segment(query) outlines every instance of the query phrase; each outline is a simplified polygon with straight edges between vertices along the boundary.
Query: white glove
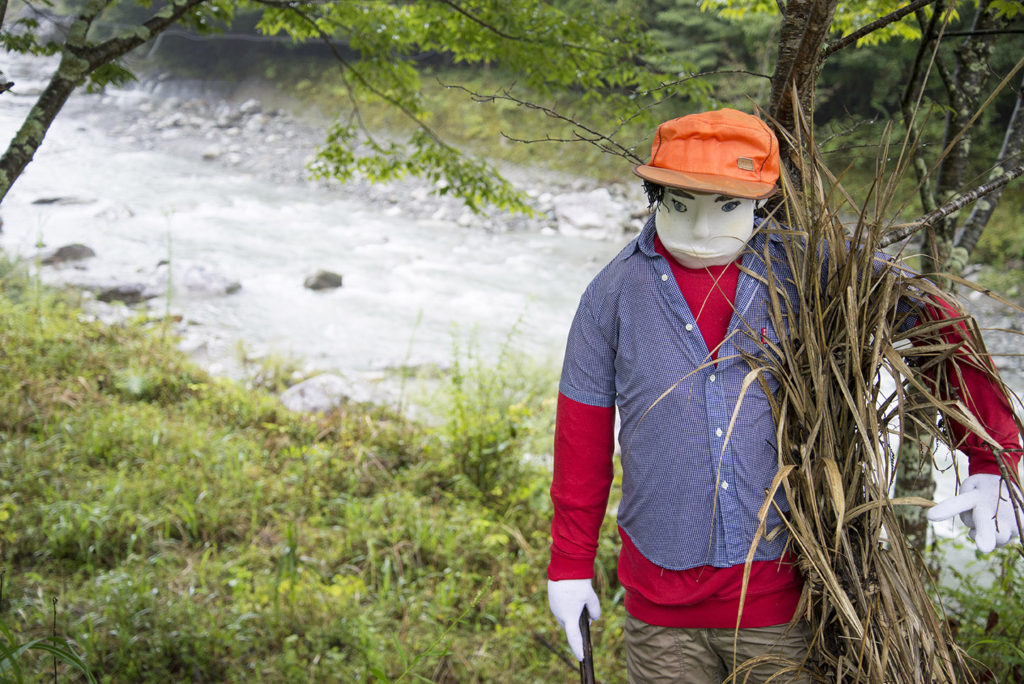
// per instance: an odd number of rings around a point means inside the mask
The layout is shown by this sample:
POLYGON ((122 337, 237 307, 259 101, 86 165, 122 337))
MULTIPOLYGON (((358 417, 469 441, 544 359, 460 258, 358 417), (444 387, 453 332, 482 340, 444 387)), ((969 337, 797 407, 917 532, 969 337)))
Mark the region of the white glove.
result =
POLYGON ((564 629, 570 646, 577 660, 582 661, 584 657, 583 648, 583 639, 579 624, 579 619, 585 606, 588 610, 592 621, 598 619, 601 613, 599 600, 593 589, 591 579, 570 579, 557 581, 548 580, 548 593, 549 605, 553 614, 564 629))
POLYGON ((958 514, 969 529, 969 536, 976 544, 979 551, 987 553, 998 547, 1006 545, 1010 540, 1019 535, 1014 509, 1001 476, 990 474, 976 474, 966 478, 960 487, 959 494, 941 502, 927 511, 927 518, 934 522, 947 520, 958 514))

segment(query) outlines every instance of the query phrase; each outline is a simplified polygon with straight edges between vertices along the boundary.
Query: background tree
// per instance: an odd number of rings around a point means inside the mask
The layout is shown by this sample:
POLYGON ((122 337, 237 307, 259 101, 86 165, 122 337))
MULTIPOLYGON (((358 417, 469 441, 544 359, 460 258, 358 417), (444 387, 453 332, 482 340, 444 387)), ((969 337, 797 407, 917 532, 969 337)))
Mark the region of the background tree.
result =
MULTIPOLYGON (((119 60, 132 49, 144 44, 177 22, 200 25, 210 13, 221 11, 228 6, 209 0, 184 0, 163 4, 138 24, 106 37, 96 38, 101 15, 113 4, 113 0, 88 0, 73 5, 71 10, 60 18, 58 25, 59 37, 45 39, 39 34, 39 16, 47 16, 31 5, 24 5, 22 14, 11 21, 8 17, 8 2, 0 3, 0 46, 7 50, 24 53, 60 55, 60 60, 49 81, 0 159, 0 202, 31 160, 42 142, 50 126, 76 88, 84 84, 94 87, 130 79, 130 74, 119 64, 119 60)), ((8 83, 6 89, 18 87, 16 83, 8 83)))
POLYGON ((636 110, 629 91, 655 83, 639 56, 657 50, 634 14, 596 2, 568 13, 555 4, 538 0, 510 3, 493 0, 429 0, 422 2, 308 2, 284 0, 179 0, 155 5, 107 0, 82 0, 63 5, 51 15, 60 28, 58 38, 42 39, 37 11, 32 5, 19 6, 19 17, 0 26, 0 45, 12 51, 61 55, 60 62, 44 91, 0 160, 0 199, 4 197, 41 144, 48 128, 76 87, 86 84, 93 87, 131 78, 120 59, 178 22, 204 32, 228 26, 238 11, 259 12, 258 28, 267 35, 287 34, 295 41, 327 44, 342 75, 353 107, 330 131, 314 170, 346 181, 358 172, 372 180, 387 180, 411 173, 437 182, 437 191, 457 194, 474 210, 489 202, 503 208, 526 208, 521 197, 486 161, 465 155, 435 132, 423 102, 419 61, 424 54, 443 54, 455 64, 478 65, 500 64, 509 75, 509 86, 516 82, 539 94, 570 90, 578 94, 581 108, 605 101, 636 110), (360 116, 360 104, 372 100, 383 101, 410 121, 412 133, 380 132, 360 116))

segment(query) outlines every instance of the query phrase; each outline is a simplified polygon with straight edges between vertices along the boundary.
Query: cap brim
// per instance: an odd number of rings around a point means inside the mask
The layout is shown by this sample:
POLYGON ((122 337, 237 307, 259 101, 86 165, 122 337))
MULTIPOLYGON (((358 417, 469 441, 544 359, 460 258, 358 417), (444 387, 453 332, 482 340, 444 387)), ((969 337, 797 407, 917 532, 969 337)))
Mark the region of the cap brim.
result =
POLYGON ((709 174, 687 173, 646 165, 641 165, 634 168, 634 173, 645 180, 664 186, 706 193, 714 193, 748 199, 765 199, 774 194, 778 188, 772 183, 745 181, 709 174))

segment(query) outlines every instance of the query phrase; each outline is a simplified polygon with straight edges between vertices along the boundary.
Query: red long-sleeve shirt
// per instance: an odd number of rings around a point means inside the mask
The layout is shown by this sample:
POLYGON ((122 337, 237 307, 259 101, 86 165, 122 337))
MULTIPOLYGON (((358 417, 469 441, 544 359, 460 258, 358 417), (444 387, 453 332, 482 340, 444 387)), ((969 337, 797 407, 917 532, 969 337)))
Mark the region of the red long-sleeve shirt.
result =
MULTIPOLYGON (((551 580, 591 578, 598 534, 605 512, 613 475, 614 427, 615 408, 581 404, 560 394, 558 402, 555 438, 555 464, 552 491, 556 511, 552 525, 553 540, 548 575, 551 580)), ((618 566, 619 580, 626 589, 625 605, 629 614, 650 624, 674 627, 736 627, 744 565, 722 568, 704 566, 678 571, 658 567, 642 555, 620 527, 621 547, 618 566)), ((731 319, 739 272, 738 263, 704 269, 688 269, 679 265, 655 238, 655 249, 667 260, 713 357, 724 339, 731 319)), ((788 553, 778 560, 752 562, 740 627, 758 627, 784 623, 792 617, 802 591, 802 578, 788 553)), ((1008 400, 977 364, 961 363, 953 381, 972 412, 1004 448, 1019 449, 1019 437, 1008 400)), ((950 425, 955 437, 970 460, 970 473, 1000 473, 992 453, 982 441, 956 424, 950 425)), ((932 308, 931 315, 955 315, 946 302, 938 302, 944 312, 932 308)), ((947 340, 959 339, 953 325, 941 330, 947 340)), ((1008 457, 1008 465, 1015 469, 1020 454, 1008 457)))

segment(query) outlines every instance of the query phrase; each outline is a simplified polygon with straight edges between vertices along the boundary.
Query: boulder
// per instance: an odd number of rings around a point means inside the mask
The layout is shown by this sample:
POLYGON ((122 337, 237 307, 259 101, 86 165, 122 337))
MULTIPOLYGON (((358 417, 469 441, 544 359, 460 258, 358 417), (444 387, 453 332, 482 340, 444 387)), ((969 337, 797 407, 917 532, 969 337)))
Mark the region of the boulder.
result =
POLYGON ((307 277, 304 282, 304 286, 309 289, 316 290, 334 289, 342 287, 343 280, 341 275, 327 270, 319 269, 312 275, 307 277))
POLYGON ((214 113, 214 125, 219 128, 229 128, 237 125, 242 117, 241 113, 234 109, 228 104, 224 103, 219 106, 214 113))
POLYGON ((190 295, 219 296, 234 294, 241 289, 241 283, 203 264, 194 264, 186 267, 180 277, 181 283, 190 295))
POLYGON ((239 112, 244 115, 250 115, 260 113, 262 110, 261 103, 255 99, 248 99, 239 105, 239 112))
POLYGON ((607 189, 599 188, 586 192, 572 192, 559 195, 553 199, 555 217, 559 232, 571 236, 582 236, 595 239, 604 239, 621 234, 624 221, 628 218, 628 212, 618 203, 614 201, 607 189))
POLYGON ((69 196, 59 196, 55 197, 43 197, 35 199, 30 203, 33 205, 54 205, 69 206, 89 204, 96 202, 95 199, 84 198, 69 196))
POLYGON ((53 265, 73 261, 78 261, 97 256, 95 251, 86 245, 79 243, 71 243, 45 253, 40 256, 40 263, 44 265, 53 265))
POLYGON ((134 304, 151 299, 157 296, 157 293, 144 283, 120 283, 98 288, 96 296, 97 300, 108 303, 113 302, 121 302, 127 304, 134 304))
POLYGON ((285 407, 292 411, 306 413, 325 413, 341 405, 347 400, 348 382, 340 376, 333 374, 325 373, 310 378, 291 387, 281 394, 281 400, 285 407))

